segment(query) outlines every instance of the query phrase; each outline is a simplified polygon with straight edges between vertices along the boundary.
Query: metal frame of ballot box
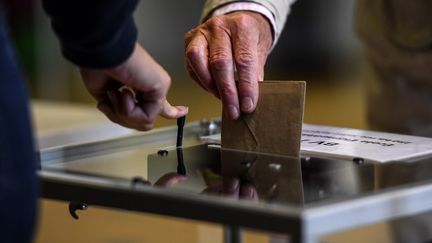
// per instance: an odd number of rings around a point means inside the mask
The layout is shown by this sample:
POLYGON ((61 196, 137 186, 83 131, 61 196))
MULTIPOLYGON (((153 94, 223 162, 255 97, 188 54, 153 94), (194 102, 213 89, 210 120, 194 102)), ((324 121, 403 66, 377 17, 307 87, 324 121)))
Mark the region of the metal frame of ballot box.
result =
MULTIPOLYGON (((225 226, 225 242, 242 242, 241 229, 245 228, 285 234, 289 236, 290 242, 303 242, 308 243, 317 242, 320 237, 329 234, 370 224, 422 213, 432 211, 432 180, 419 182, 381 190, 376 192, 350 196, 344 198, 310 203, 303 206, 276 204, 259 203, 251 201, 186 192, 170 188, 159 188, 133 182, 132 178, 123 178, 97 175, 67 171, 59 171, 47 169, 51 166, 91 157, 110 154, 134 148, 143 148, 148 154, 155 153, 162 148, 171 148, 175 141, 177 128, 173 126, 138 134, 134 134, 108 140, 43 149, 39 152, 41 169, 38 173, 42 186, 42 197, 64 201, 85 203, 90 206, 99 206, 184 218, 221 224, 225 226)), ((184 128, 184 147, 201 144, 200 136, 214 132, 215 122, 190 122, 184 128)))

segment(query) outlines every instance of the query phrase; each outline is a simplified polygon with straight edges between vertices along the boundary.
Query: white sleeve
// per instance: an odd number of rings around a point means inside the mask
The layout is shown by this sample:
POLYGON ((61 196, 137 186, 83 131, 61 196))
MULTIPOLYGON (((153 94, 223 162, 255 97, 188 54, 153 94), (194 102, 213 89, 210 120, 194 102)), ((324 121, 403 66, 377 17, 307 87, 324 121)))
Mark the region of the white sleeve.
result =
POLYGON ((273 44, 272 48, 274 47, 282 31, 288 14, 290 10, 290 6, 296 1, 294 0, 280 0, 248 1, 241 1, 219 0, 207 0, 205 4, 201 21, 204 21, 209 18, 212 17, 226 14, 231 12, 244 10, 256 12, 262 14, 269 22, 271 26, 273 34, 273 44))

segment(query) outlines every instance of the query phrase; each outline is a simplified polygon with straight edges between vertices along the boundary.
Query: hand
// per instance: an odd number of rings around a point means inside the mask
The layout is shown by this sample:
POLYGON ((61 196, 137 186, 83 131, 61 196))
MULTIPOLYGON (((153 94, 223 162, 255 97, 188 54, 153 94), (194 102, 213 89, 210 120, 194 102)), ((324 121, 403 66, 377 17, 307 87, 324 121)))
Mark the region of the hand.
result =
POLYGON ((154 184, 155 187, 171 187, 177 184, 187 181, 187 177, 174 172, 170 172, 166 174, 165 174, 157 180, 154 184))
MULTIPOLYGON (((153 185, 155 187, 172 187, 183 182, 187 181, 189 179, 185 176, 174 172, 168 172, 160 177, 153 185)), ((152 184, 149 180, 145 179, 139 178, 136 178, 140 180, 136 181, 133 181, 134 185, 139 183, 141 184, 148 185, 152 185, 152 184)))
POLYGON ((255 201, 259 201, 259 197, 257 192, 255 186, 249 183, 241 183, 240 179, 236 177, 232 177, 224 176, 222 182, 211 185, 204 189, 202 193, 206 194, 219 195, 227 196, 238 199, 238 198, 249 199, 255 201))
POLYGON ((242 112, 250 113, 255 109, 258 99, 258 81, 262 81, 264 77, 264 67, 272 41, 272 34, 270 25, 266 18, 260 14, 247 11, 238 11, 226 15, 213 17, 194 29, 188 32, 185 36, 185 61, 186 67, 191 77, 203 88, 222 100, 225 112, 228 112, 228 116, 233 119, 237 119, 240 114, 240 102, 242 112), (237 70, 238 80, 238 84, 236 87, 234 70, 237 70))
POLYGON ((170 77, 164 69, 137 43, 131 56, 124 63, 112 68, 104 69, 87 69, 81 68, 80 72, 85 85, 92 96, 96 99, 98 109, 102 112, 112 121, 126 127, 144 131, 152 129, 154 122, 158 115, 162 116, 169 119, 175 119, 188 113, 188 107, 179 106, 175 107, 170 105, 166 99, 166 96, 171 83, 170 77), (119 89, 124 86, 128 87, 119 89))

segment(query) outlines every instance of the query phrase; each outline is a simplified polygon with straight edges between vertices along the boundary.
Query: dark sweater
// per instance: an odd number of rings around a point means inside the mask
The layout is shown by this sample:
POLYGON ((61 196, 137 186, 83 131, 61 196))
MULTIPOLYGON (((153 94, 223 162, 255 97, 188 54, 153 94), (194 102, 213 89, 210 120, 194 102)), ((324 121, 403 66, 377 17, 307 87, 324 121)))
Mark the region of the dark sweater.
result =
POLYGON ((139 0, 43 0, 43 7, 50 17, 53 29, 60 41, 63 55, 69 60, 80 67, 95 68, 106 68, 115 66, 125 61, 132 53, 137 37, 137 31, 132 14, 139 0))

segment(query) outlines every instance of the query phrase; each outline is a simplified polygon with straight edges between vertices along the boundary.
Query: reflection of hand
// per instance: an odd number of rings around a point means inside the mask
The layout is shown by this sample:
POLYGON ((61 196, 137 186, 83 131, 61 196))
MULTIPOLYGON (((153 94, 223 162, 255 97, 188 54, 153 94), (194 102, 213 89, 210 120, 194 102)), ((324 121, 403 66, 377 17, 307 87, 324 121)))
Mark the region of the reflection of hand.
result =
POLYGON ((159 178, 154 184, 154 186, 159 187, 170 187, 187 180, 187 177, 176 173, 175 172, 171 172, 169 173, 168 173, 159 178))
POLYGON ((124 63, 112 68, 104 69, 81 69, 81 75, 86 86, 90 94, 96 99, 98 108, 101 111, 112 121, 126 127, 132 128, 143 131, 152 129, 155 120, 159 114, 165 118, 174 119, 185 115, 188 111, 187 107, 180 106, 174 107, 170 105, 166 99, 166 95, 170 86, 171 81, 169 76, 163 68, 137 43, 131 56, 124 63), (119 93, 119 87, 126 86, 131 89, 124 89, 119 93))
POLYGON ((249 183, 245 183, 241 184, 239 178, 231 177, 224 177, 222 182, 210 186, 206 188, 203 192, 204 193, 216 195, 223 195, 230 196, 236 198, 242 198, 251 199, 258 202, 258 195, 256 189, 253 185, 249 183))
POLYGON ((269 22, 265 17, 257 13, 245 11, 239 11, 224 15, 211 18, 196 28, 188 32, 185 36, 185 62, 189 73, 194 80, 203 88, 222 100, 224 107, 230 118, 235 119, 239 118, 241 103, 241 111, 246 112, 251 112, 255 109, 258 98, 258 82, 264 79, 264 66, 270 48, 272 44, 272 34, 269 22), (234 79, 234 71, 236 67, 238 75, 238 86, 237 88, 234 79))

